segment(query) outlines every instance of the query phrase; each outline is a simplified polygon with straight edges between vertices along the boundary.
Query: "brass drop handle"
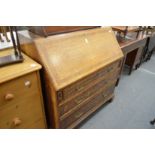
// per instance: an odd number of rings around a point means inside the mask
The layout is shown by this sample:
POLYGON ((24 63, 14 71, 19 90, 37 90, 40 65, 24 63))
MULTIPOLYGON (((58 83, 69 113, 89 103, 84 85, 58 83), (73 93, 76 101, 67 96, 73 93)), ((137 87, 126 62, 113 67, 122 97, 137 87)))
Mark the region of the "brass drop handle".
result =
POLYGON ((87 96, 90 96, 91 92, 89 91, 88 90, 87 96))
POLYGON ((85 88, 81 86, 82 87, 77 87, 76 90, 79 91, 83 90, 85 88))
POLYGON ((9 93, 5 95, 5 99, 6 101, 10 101, 10 100, 14 99, 14 94, 9 93))
POLYGON ((75 101, 78 105, 79 104, 84 100, 80 99, 78 100, 77 98, 75 101))
POLYGON ((111 72, 113 69, 113 67, 112 67, 107 70, 109 72, 111 72))
POLYGON ((81 117, 83 114, 83 112, 79 113, 78 113, 74 116, 77 118, 81 117))
POLYGON ((15 117, 13 120, 13 124, 14 126, 18 126, 23 122, 19 119, 21 118, 15 117))
POLYGON ((63 107, 63 112, 66 112, 68 109, 68 105, 65 105, 64 109, 63 107))
POLYGON ((105 98, 106 97, 109 95, 107 93, 103 93, 102 96, 104 100, 105 98))
POLYGON ((106 96, 105 93, 102 94, 103 100, 106 96))

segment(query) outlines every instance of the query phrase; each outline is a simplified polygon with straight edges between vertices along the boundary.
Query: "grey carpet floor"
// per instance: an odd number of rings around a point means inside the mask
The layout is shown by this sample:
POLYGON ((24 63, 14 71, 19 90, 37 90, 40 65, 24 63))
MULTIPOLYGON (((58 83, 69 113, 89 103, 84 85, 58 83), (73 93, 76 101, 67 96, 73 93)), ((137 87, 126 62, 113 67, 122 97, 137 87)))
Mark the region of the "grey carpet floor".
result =
POLYGON ((154 118, 155 118, 155 54, 154 54, 151 59, 150 61, 143 63, 141 67, 137 70, 132 72, 131 76, 128 76, 126 70, 124 70, 118 87, 115 90, 115 97, 112 103, 107 104, 100 109, 83 123, 81 125, 79 128, 84 129, 154 129, 155 127, 151 126, 149 122, 154 118))

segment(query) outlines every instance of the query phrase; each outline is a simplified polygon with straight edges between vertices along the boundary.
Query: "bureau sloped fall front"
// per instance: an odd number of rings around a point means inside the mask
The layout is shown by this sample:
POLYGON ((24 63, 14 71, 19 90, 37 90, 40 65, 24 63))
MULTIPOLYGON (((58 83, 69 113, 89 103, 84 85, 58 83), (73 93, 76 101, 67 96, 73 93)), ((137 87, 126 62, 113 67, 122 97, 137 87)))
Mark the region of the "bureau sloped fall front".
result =
POLYGON ((97 28, 86 30, 62 34, 50 36, 45 38, 34 34, 30 32, 26 31, 20 31, 19 36, 22 50, 31 57, 40 63, 43 67, 42 75, 43 75, 42 79, 44 90, 46 113, 47 111, 47 119, 49 123, 49 128, 74 128, 91 114, 108 101, 113 98, 114 94, 115 85, 119 74, 122 62, 123 55, 112 30, 110 27, 105 27, 103 28, 97 28))

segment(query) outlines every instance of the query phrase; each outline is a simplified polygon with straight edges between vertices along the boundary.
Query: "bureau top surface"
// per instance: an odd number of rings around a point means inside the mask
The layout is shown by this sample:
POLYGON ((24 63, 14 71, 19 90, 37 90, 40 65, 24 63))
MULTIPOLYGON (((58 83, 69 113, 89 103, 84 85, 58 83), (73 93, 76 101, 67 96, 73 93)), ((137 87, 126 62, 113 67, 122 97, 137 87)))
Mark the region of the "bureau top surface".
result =
MULTIPOLYGON (((29 73, 37 70, 41 69, 41 65, 40 65, 34 61, 24 54, 23 53, 24 58, 24 62, 20 63, 12 64, 7 66, 1 67, 0 68, 0 83, 7 82, 5 81, 11 80, 18 77, 29 73)), ((8 55, 13 53, 14 52, 13 49, 8 49, 0 51, 0 57, 8 55)))
POLYGON ((109 64, 121 58, 123 55, 113 32, 110 27, 106 27, 102 28, 99 28, 82 31, 63 34, 52 36, 45 38, 35 39, 34 42, 38 54, 42 64, 46 70, 54 85, 56 90, 58 90, 88 75, 109 64))

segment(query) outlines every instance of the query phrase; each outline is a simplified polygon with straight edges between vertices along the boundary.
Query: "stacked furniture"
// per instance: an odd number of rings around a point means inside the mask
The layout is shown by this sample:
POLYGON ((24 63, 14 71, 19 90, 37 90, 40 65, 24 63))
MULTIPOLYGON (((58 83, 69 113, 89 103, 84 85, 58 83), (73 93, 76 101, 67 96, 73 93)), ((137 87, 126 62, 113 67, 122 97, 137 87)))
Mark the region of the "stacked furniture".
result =
POLYGON ((137 26, 113 26, 112 29, 118 33, 117 36, 117 38, 121 41, 125 41, 126 39, 127 34, 129 33, 136 32, 137 34, 136 33, 136 38, 137 38, 141 29, 141 27, 137 26), (120 34, 123 34, 123 38, 121 37, 122 35, 120 34))
MULTIPOLYGON (((133 69, 137 69, 140 66, 142 59, 144 51, 144 49, 146 46, 149 36, 148 34, 144 33, 144 31, 139 31, 137 36, 137 32, 133 32, 137 29, 131 29, 130 32, 127 33, 125 39, 124 38, 124 37, 119 36, 119 38, 117 38, 119 44, 123 52, 124 56, 124 61, 122 66, 122 70, 125 63, 129 68, 129 76, 132 73, 133 69)), ((117 28, 113 27, 114 30, 117 30, 115 29, 117 28)))
MULTIPOLYGON (((3 67, 0 68, 0 128, 7 128, 5 129, 14 128, 46 128, 46 121, 45 117, 43 101, 40 82, 40 78, 39 71, 42 67, 37 63, 25 55, 23 54, 24 58, 24 62, 22 63, 7 66, 3 67)), ((8 49, 6 50, 0 51, 0 57, 3 56, 7 55, 13 52, 13 49, 8 49)))
POLYGON ((76 31, 90 29, 95 28, 100 26, 30 26, 29 25, 28 30, 36 34, 47 37, 48 36, 62 33, 66 33, 76 31))
POLYGON ((0 26, 0 42, 4 42, 4 39, 2 38, 5 38, 7 42, 10 42, 10 40, 7 33, 9 29, 9 27, 5 26, 0 26))
POLYGON ((26 31, 19 32, 19 36, 22 50, 30 56, 37 61, 42 64, 43 68, 43 87, 44 87, 46 103, 45 104, 47 110, 47 114, 50 128, 75 128, 81 122, 94 112, 105 103, 113 99, 115 86, 120 72, 122 61, 123 55, 112 30, 110 27, 106 27, 102 28, 97 28, 86 30, 62 34, 46 37, 46 38, 34 35, 33 33, 26 31))

